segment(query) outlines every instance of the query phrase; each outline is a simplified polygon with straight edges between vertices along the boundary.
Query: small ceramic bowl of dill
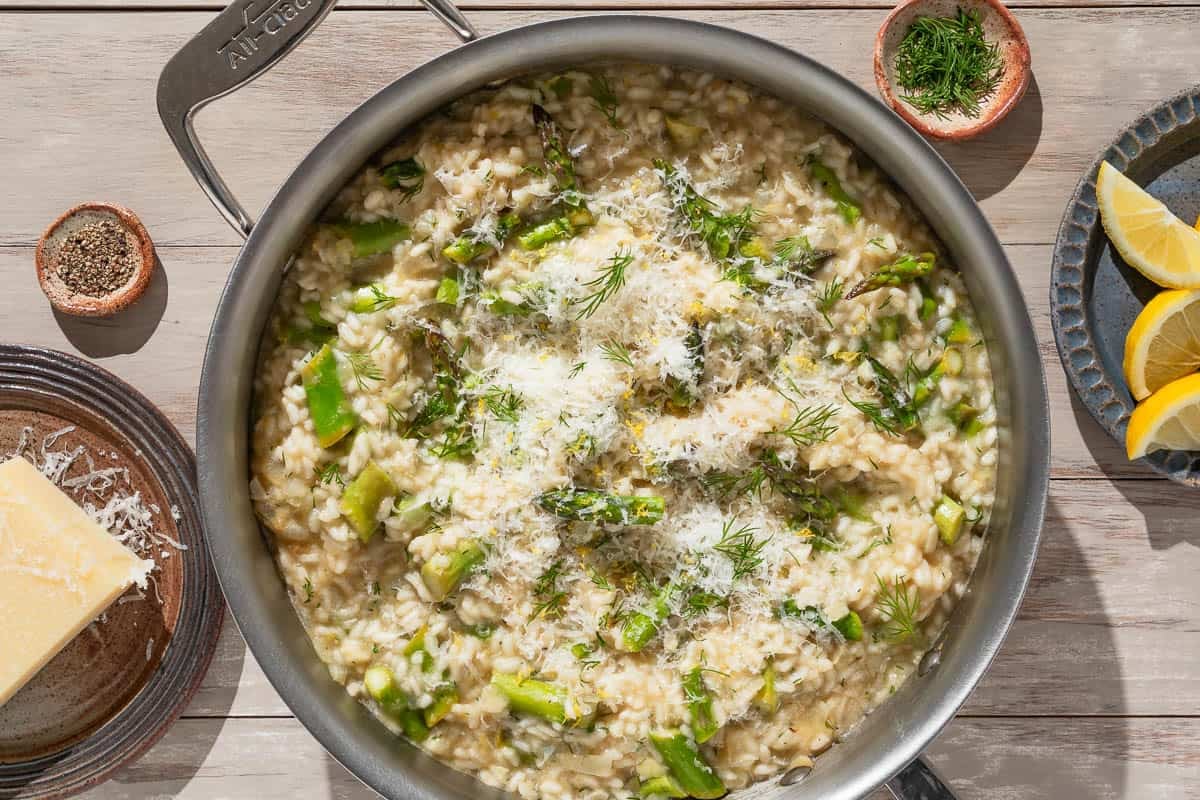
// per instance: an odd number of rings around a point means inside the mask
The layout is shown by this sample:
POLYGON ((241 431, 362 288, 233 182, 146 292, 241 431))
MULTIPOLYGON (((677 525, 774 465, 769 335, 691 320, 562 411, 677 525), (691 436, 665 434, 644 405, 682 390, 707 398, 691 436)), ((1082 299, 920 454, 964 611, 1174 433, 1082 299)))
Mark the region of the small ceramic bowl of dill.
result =
POLYGON ((1027 39, 1018 21, 999 0, 905 0, 890 13, 877 34, 874 57, 874 72, 881 95, 898 114, 923 135, 941 140, 965 140, 991 129, 1021 100, 1030 80, 1030 53, 1027 39))

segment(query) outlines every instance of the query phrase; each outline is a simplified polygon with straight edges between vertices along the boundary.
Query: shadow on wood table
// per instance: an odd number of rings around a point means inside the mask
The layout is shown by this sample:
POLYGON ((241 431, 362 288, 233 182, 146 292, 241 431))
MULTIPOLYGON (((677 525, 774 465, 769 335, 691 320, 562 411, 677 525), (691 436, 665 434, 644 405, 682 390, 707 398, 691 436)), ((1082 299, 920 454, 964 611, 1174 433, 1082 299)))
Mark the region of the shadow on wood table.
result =
POLYGON ((77 317, 54 310, 55 320, 65 337, 82 353, 93 359, 137 352, 151 337, 161 321, 168 302, 168 278, 163 265, 156 254, 156 267, 144 295, 131 306, 109 317, 77 317))
POLYGON ((1009 185, 1030 159, 1042 137, 1043 103, 1036 75, 1032 75, 1029 87, 1023 99, 995 128, 973 139, 959 143, 948 142, 935 144, 935 148, 952 167, 978 202, 999 192, 1009 185))

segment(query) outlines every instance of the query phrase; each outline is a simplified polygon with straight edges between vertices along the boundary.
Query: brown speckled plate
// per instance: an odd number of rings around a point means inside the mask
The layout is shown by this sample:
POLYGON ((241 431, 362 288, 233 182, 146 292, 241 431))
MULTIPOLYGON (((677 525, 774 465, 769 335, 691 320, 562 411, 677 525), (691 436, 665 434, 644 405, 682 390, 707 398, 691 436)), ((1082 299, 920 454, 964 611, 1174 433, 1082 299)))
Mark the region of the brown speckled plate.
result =
MULTIPOLYGON (((116 467, 128 469, 128 481, 119 484, 123 494, 139 492, 158 532, 184 547, 161 543, 139 548, 139 555, 156 561, 151 584, 144 594, 133 588, 74 640, 0 710, 0 798, 58 798, 89 788, 147 750, 180 714, 201 681, 211 659, 223 617, 223 599, 206 549, 196 503, 195 470, 192 452, 166 418, 140 394, 101 368, 73 357, 46 349, 0 345, 0 460, 20 449, 24 437, 26 458, 45 460, 41 448, 47 436, 66 429, 46 449, 63 453, 82 447, 97 469, 116 467)), ((87 473, 93 466, 81 455, 66 472, 68 477, 87 473)), ((101 507, 109 495, 103 493, 75 498, 101 507)))

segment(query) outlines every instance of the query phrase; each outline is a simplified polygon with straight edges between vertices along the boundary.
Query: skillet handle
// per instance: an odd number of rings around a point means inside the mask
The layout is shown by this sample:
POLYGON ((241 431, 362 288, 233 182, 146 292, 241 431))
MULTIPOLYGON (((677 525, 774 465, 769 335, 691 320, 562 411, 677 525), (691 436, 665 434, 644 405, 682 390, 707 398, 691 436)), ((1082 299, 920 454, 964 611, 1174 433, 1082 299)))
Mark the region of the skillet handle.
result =
MULTIPOLYGON (((267 71, 299 44, 333 8, 336 0, 235 0, 172 57, 164 68, 157 85, 157 103, 159 114, 169 136, 192 175, 222 216, 245 238, 255 224, 220 176, 198 140, 193 125, 194 114, 206 104, 237 89, 267 71)), ((422 0, 463 42, 476 38, 475 31, 450 0, 422 0)))
POLYGON ((957 800, 953 793, 928 762, 918 757, 884 785, 896 800, 957 800))

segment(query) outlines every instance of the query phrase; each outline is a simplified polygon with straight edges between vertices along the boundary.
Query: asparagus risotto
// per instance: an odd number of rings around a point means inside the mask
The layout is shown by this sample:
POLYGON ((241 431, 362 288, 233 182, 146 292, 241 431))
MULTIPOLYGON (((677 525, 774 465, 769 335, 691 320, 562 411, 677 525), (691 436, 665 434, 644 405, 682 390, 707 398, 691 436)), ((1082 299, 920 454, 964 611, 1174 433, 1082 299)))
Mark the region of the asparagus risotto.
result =
POLYGON ((965 589, 993 503, 997 441, 989 363, 962 281, 906 198, 824 125, 742 84, 664 67, 631 66, 541 75, 467 97, 424 122, 355 178, 312 231, 285 279, 259 372, 251 491, 301 618, 330 674, 392 729, 449 765, 526 798, 715 797, 811 761, 903 683, 965 589))

